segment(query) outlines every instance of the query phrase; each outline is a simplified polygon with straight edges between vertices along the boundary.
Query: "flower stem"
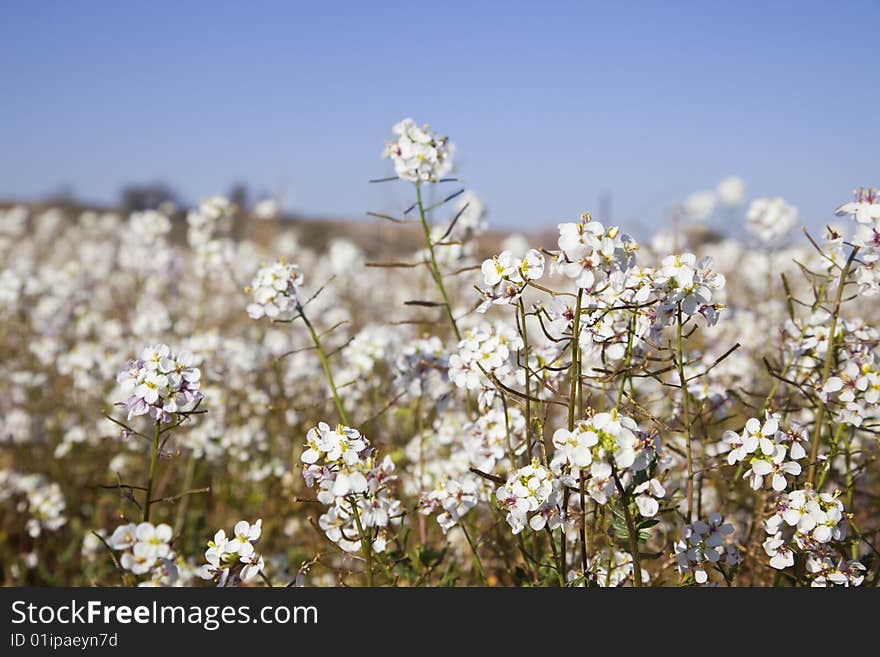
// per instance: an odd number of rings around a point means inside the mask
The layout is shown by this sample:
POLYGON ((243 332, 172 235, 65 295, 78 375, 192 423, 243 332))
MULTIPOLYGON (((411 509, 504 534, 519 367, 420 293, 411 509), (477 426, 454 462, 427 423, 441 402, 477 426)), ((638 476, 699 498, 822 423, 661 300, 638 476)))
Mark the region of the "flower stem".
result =
POLYGON ((632 357, 635 326, 635 315, 633 315, 628 325, 628 339, 623 367, 622 377, 615 406, 615 410, 619 410, 625 391, 629 376, 632 361, 632 357))
POLYGON ((461 335, 455 319, 443 281, 442 275, 437 264, 434 247, 430 234, 430 228, 428 224, 422 199, 421 188, 420 184, 416 183, 417 202, 426 245, 430 254, 432 274, 443 300, 448 317, 457 339, 461 341, 461 335))
MULTIPOLYGON (((579 343, 580 319, 583 289, 579 289, 578 292, 572 330, 570 380, 569 402, 568 409, 568 430, 573 432, 575 420, 575 409, 581 410, 578 401, 578 393, 580 385, 580 350, 579 343)), ((586 521, 585 514, 582 514, 582 525, 579 538, 581 545, 581 556, 582 566, 586 568, 587 557, 586 552, 586 521)), ((561 552, 562 570, 565 571, 567 567, 567 540, 564 525, 561 529, 561 552)), ((584 475, 580 472, 580 482, 581 508, 584 509, 584 494, 585 490, 584 475)), ((569 492, 567 488, 563 500, 563 514, 568 514, 569 492)))
POLYGON ((326 378, 340 418, 344 425, 350 426, 350 422, 338 393, 329 365, 328 359, 326 353, 321 345, 319 337, 310 321, 308 319, 301 304, 297 304, 297 309, 305 324, 310 334, 314 344, 323 370, 326 378))
POLYGON ((580 328, 580 319, 583 289, 579 289, 573 321, 571 355, 572 359, 570 388, 568 422, 568 430, 573 432, 575 419, 575 411, 577 404, 577 394, 580 383, 578 373, 578 365, 580 358, 579 338, 580 328))
POLYGON ((580 501, 581 521, 582 525, 579 538, 580 546, 581 564, 584 576, 585 578, 588 568, 588 559, 586 513, 586 482, 583 470, 579 474, 579 491, 580 501))
POLYGON ((533 456, 533 448, 531 418, 531 392, 529 358, 529 347, 526 323, 526 318, 525 307, 521 299, 518 303, 520 315, 521 330, 523 341, 523 353, 525 376, 525 392, 526 396, 525 403, 526 436, 528 453, 526 459, 527 464, 533 456))
POLYGON ((629 506, 629 499, 617 474, 616 469, 612 469, 612 474, 617 488, 620 495, 626 524, 630 547, 630 551, 633 561, 633 566, 632 581, 634 587, 642 587, 640 557, 638 541, 639 537, 629 506))
POLYGON ((816 469, 822 432, 822 427, 826 408, 821 393, 829 377, 834 354, 838 318, 842 300, 842 296, 853 261, 860 247, 854 247, 841 272, 835 298, 835 304, 831 317, 825 357, 819 389, 820 391, 818 408, 812 438, 809 462, 808 481, 812 486, 815 482, 816 469))
POLYGON ((484 572, 480 557, 476 547, 464 522, 462 520, 459 524, 470 547, 472 553, 474 566, 480 580, 483 586, 488 586, 488 582, 484 572))
POLYGON ((353 498, 349 500, 351 505, 361 543, 361 551, 366 563, 365 572, 365 582, 367 587, 373 587, 372 550, 372 544, 371 537, 365 532, 361 521, 357 504, 353 498))
POLYGON ((691 523, 693 519, 694 481, 694 474, 692 452, 692 438, 688 399, 689 395, 687 388, 684 367, 683 342, 683 327, 681 305, 680 302, 677 309, 677 366, 680 384, 682 403, 683 422, 685 430, 686 442, 687 482, 687 522, 691 523))
POLYGON ((149 522, 150 518, 151 502, 153 485, 158 458, 161 420, 156 419, 155 431, 151 449, 151 455, 148 479, 146 490, 146 497, 144 505, 143 522, 149 522))

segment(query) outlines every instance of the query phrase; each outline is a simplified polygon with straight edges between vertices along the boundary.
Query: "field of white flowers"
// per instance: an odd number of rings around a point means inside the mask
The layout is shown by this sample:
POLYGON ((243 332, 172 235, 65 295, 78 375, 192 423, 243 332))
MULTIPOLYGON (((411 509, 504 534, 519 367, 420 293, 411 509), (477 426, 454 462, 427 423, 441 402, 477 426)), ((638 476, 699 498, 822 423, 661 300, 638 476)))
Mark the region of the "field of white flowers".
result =
POLYGON ((880 198, 869 188, 827 210, 828 226, 813 233, 801 229, 796 209, 780 198, 748 199, 742 182, 733 177, 683 203, 677 224, 641 243, 589 211, 560 223, 554 243, 527 245, 509 238, 497 253, 482 253, 477 240, 486 229, 482 205, 456 178, 452 142, 409 119, 396 125, 382 155, 393 176, 372 182, 411 189, 411 205, 370 221, 423 235, 419 251, 383 258, 339 237, 319 252, 302 246, 266 204, 247 216, 223 198, 208 198, 186 215, 185 239, 162 209, 131 214, 7 208, 0 215, 0 583, 8 585, 273 586, 875 586, 880 578, 877 456, 880 427, 880 198), (741 224, 740 238, 701 239, 689 226, 719 212, 741 224), (271 239, 258 241, 231 231, 233 222, 270 227, 271 239))

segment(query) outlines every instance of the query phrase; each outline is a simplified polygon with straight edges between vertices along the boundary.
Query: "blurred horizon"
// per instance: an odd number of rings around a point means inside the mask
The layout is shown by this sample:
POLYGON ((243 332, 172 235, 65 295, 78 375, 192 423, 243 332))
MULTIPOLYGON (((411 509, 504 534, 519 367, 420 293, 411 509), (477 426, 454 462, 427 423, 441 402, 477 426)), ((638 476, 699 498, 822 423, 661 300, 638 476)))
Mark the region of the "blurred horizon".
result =
POLYGON ((408 116, 450 137, 456 146, 457 175, 486 203, 492 228, 537 231, 588 209, 634 231, 664 222, 672 206, 734 174, 747 182, 747 197, 782 196, 800 210, 800 221, 812 227, 832 220, 834 207, 847 200, 854 186, 876 184, 876 107, 880 105, 875 38, 880 2, 862 1, 833 6, 816 2, 723 5, 686 2, 610 6, 562 2, 542 6, 518 2, 419 6, 389 1, 377 9, 352 2, 321 8, 312 4, 260 2, 245 5, 159 2, 138 6, 98 2, 5 4, 0 10, 0 76, 5 96, 0 115, 0 200, 29 201, 67 195, 89 204, 116 205, 125 187, 162 182, 185 204, 243 186, 253 199, 269 194, 295 215, 355 219, 369 210, 391 212, 409 204, 406 184, 370 185, 367 180, 390 174, 391 166, 379 156, 394 123, 408 116))

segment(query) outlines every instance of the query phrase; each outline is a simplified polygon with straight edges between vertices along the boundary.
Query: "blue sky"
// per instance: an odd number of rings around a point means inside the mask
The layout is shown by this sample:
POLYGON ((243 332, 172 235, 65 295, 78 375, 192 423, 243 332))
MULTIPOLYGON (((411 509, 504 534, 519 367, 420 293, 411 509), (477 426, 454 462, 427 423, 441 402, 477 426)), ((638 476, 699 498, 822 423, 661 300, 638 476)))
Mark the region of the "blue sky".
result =
POLYGON ((494 226, 523 228, 544 226, 595 207, 603 189, 612 193, 613 220, 626 228, 658 222, 672 203, 733 173, 748 181, 750 195, 779 194, 798 206, 807 223, 823 223, 856 185, 878 184, 879 53, 876 39, 880 2, 745 2, 453 2, 437 3, 151 2, 30 2, 0 5, 0 197, 34 198, 67 184, 84 199, 112 202, 123 182, 165 180, 190 200, 227 190, 233 181, 245 181, 257 190, 284 191, 289 209, 314 214, 354 217, 402 203, 403 188, 369 186, 367 180, 390 172, 378 155, 393 123, 408 115, 452 137, 458 148, 459 173, 487 203, 494 226))

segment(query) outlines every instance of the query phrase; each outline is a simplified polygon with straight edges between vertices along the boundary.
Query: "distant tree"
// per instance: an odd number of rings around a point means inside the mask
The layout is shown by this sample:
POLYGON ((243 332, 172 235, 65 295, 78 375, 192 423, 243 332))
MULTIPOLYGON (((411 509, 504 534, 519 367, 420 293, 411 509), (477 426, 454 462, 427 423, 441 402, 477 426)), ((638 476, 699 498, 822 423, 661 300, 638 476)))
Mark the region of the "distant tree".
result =
POLYGON ((230 188, 228 194, 228 199, 238 207, 240 214, 245 214, 248 212, 250 199, 250 192, 247 184, 242 182, 235 182, 230 188))
POLYGON ((73 205, 76 201, 76 195, 74 187, 69 183, 63 183, 46 194, 46 202, 52 205, 73 205))
POLYGON ((163 182, 153 182, 141 184, 130 184, 123 187, 120 193, 120 204, 123 211, 128 213, 150 209, 156 209, 164 203, 170 203, 178 207, 178 198, 176 192, 163 182))

